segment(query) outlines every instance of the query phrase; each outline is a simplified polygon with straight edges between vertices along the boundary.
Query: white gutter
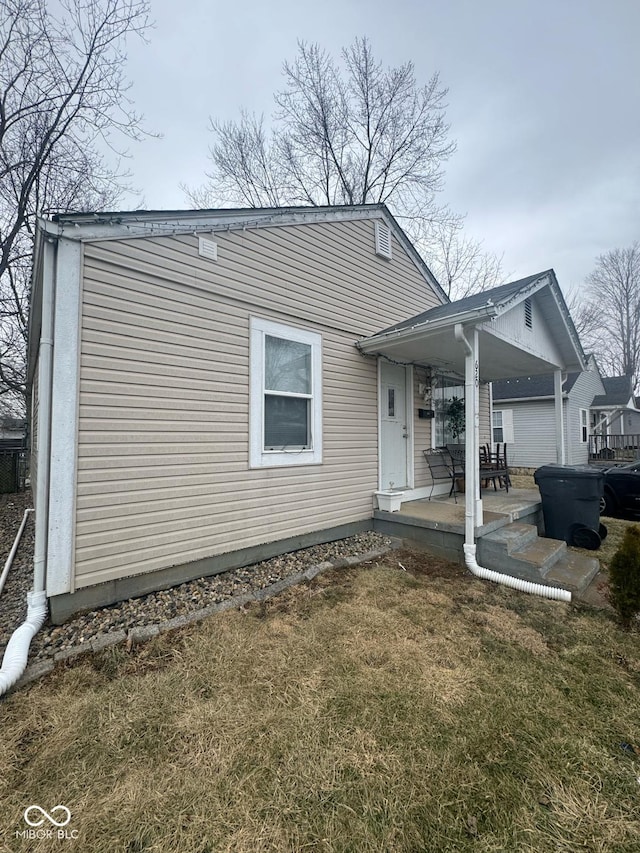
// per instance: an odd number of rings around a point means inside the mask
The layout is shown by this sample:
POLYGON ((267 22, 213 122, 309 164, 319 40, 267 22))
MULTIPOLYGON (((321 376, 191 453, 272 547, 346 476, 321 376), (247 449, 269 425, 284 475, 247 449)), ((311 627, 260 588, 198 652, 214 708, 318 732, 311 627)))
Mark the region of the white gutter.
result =
POLYGON ((36 489, 36 503, 33 589, 27 595, 27 619, 14 632, 7 645, 0 670, 0 696, 4 695, 21 677, 26 667, 31 640, 43 625, 47 615, 47 601, 45 589, 45 575, 47 538, 50 449, 50 425, 53 348, 53 314, 54 292, 53 258, 54 250, 51 243, 43 241, 42 298, 42 313, 38 368, 38 387, 39 393, 38 416, 38 454, 39 462, 36 489))
POLYGON ((382 344, 391 344, 410 342, 415 339, 419 339, 423 337, 425 331, 438 331, 458 324, 481 323, 498 315, 498 309, 493 303, 489 303, 479 308, 467 310, 455 315, 450 315, 432 320, 423 321, 413 326, 381 332, 357 342, 356 345, 359 350, 366 353, 376 352, 378 347, 382 344))
POLYGON ((475 327, 471 330, 472 338, 470 343, 465 334, 464 326, 458 323, 454 329, 455 338, 463 347, 465 354, 465 429, 466 433, 465 484, 465 541, 463 548, 467 568, 476 576, 514 589, 554 600, 571 601, 571 591, 531 582, 482 567, 477 563, 475 538, 476 516, 482 524, 482 504, 479 498, 479 463, 478 436, 479 422, 477 389, 479 384, 478 361, 478 333, 475 327))

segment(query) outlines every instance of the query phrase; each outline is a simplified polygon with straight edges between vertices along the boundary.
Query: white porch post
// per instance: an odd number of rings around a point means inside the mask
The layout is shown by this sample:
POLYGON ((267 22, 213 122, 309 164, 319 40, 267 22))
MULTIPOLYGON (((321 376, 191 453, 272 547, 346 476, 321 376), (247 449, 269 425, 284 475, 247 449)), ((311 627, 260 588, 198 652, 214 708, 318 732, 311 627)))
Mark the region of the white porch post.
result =
POLYGON ((562 398, 562 370, 557 368, 554 372, 554 396, 556 436, 557 460, 559 464, 566 464, 566 459, 564 432, 563 403, 562 398))
POLYGON ((478 330, 474 327, 469 330, 469 337, 465 337, 463 325, 457 324, 455 328, 455 338, 464 345, 465 353, 465 543, 471 545, 475 543, 475 529, 483 524, 483 511, 480 493, 479 468, 479 372, 478 349, 478 330))

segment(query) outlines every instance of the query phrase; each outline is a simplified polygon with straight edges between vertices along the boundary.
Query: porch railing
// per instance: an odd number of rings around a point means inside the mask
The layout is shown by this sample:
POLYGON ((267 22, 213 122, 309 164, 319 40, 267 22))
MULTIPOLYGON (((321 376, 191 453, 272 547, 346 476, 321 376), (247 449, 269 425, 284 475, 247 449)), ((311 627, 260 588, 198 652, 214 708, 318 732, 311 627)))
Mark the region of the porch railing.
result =
POLYGON ((640 434, 627 434, 623 435, 589 435, 589 461, 629 462, 640 458, 640 434))

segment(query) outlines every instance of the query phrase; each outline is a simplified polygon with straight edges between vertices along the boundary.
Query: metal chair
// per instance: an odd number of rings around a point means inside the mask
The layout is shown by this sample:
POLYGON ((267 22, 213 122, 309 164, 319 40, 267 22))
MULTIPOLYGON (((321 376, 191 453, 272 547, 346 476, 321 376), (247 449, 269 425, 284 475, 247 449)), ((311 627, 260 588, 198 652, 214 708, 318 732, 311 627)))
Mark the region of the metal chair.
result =
POLYGON ((429 467, 432 481, 431 490, 429 498, 430 501, 437 481, 448 480, 451 484, 449 493, 449 497, 453 494, 455 503, 457 503, 457 492, 456 477, 464 477, 464 469, 460 470, 450 461, 449 454, 443 451, 435 450, 424 450, 423 453, 429 467))

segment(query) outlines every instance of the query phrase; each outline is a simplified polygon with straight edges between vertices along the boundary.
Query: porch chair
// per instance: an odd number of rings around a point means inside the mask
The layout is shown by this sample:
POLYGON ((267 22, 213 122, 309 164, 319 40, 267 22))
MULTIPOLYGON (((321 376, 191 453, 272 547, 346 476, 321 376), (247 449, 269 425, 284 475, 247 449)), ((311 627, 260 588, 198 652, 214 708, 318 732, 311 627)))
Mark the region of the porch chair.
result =
POLYGON ((433 450, 423 450, 424 457, 429 467, 432 482, 429 500, 431 500, 436 482, 445 480, 450 481, 451 485, 449 493, 449 497, 453 494, 455 503, 457 503, 457 491, 456 478, 464 476, 464 470, 457 467, 450 461, 449 454, 443 451, 433 450))
POLYGON ((488 488, 489 482, 493 482, 494 491, 497 491, 497 482, 500 478, 498 467, 497 456, 491 455, 490 445, 480 445, 479 473, 481 482, 484 488, 488 488))
POLYGON ((500 448, 500 444, 497 444, 496 454, 492 454, 489 445, 483 445, 480 449, 480 478, 487 488, 489 481, 492 481, 496 492, 498 484, 506 489, 507 493, 511 484, 507 462, 506 453, 506 444, 503 444, 503 449, 501 453, 500 448))
POLYGON ((500 445, 498 442, 497 447, 497 451, 496 455, 498 468, 501 472, 500 479, 501 486, 504 483, 507 493, 511 484, 511 483, 507 458, 507 443, 502 443, 502 453, 500 450, 500 445))

